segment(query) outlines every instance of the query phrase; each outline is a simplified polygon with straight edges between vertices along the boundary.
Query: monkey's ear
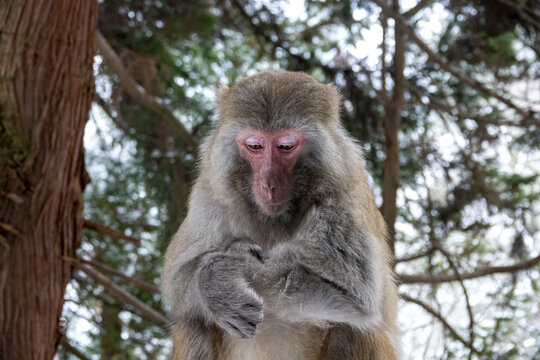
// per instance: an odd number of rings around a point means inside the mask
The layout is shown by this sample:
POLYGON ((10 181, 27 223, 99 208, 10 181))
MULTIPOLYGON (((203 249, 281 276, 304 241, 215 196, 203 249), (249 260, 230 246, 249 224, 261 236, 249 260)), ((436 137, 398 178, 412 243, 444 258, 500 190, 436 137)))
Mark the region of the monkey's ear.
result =
POLYGON ((339 115, 342 105, 342 96, 339 89, 334 83, 330 83, 330 84, 325 85, 327 89, 329 94, 328 98, 329 106, 329 111, 332 116, 330 117, 332 118, 339 119, 339 115))
POLYGON ((226 85, 219 83, 217 89, 217 94, 216 101, 219 107, 222 108, 227 102, 227 100, 230 96, 230 92, 231 88, 226 85))

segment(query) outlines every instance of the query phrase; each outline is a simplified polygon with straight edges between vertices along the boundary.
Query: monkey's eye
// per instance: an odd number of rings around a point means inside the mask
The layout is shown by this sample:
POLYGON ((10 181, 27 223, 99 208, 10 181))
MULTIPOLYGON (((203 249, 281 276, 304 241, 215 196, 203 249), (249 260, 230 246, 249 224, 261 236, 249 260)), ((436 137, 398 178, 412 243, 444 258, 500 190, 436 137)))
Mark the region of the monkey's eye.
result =
POLYGON ((251 136, 252 137, 247 138, 244 143, 247 148, 252 151, 257 151, 262 149, 263 148, 263 144, 261 140, 255 137, 251 136))
POLYGON ((279 139, 278 140, 276 144, 277 148, 280 150, 287 152, 291 151, 296 148, 298 141, 296 137, 290 136, 286 136, 279 139))
POLYGON ((278 145, 278 148, 282 150, 289 151, 293 149, 294 149, 295 145, 278 145))
POLYGON ((262 145, 258 144, 252 144, 254 145, 247 144, 245 145, 249 148, 247 149, 253 150, 257 150, 262 149, 262 145))

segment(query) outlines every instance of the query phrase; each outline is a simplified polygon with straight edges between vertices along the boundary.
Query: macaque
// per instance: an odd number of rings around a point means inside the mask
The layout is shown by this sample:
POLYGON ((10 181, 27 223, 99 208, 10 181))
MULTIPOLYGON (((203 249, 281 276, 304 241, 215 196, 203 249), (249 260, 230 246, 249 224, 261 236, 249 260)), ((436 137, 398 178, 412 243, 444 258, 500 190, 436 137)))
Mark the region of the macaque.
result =
POLYGON ((235 86, 220 88, 218 96, 219 117, 215 127, 200 148, 199 176, 191 192, 188 214, 167 250, 162 280, 162 293, 170 315, 175 360, 321 360, 336 359, 389 360, 399 358, 399 336, 396 324, 397 295, 386 238, 385 224, 375 204, 368 184, 361 148, 342 127, 339 117, 341 99, 335 86, 322 84, 306 74, 287 72, 265 72, 240 80, 235 86))

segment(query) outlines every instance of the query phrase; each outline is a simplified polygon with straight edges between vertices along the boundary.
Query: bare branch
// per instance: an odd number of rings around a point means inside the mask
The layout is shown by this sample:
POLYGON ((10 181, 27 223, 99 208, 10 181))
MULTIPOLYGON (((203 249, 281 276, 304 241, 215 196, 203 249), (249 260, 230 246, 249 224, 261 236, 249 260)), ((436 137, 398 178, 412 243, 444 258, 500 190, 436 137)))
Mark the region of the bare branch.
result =
POLYGON ((62 345, 65 350, 70 353, 74 355, 81 360, 91 360, 87 356, 82 353, 82 352, 72 345, 70 343, 65 336, 63 336, 61 342, 62 345))
POLYGON ((385 107, 388 101, 388 97, 386 81, 387 70, 386 57, 387 47, 386 42, 388 22, 388 19, 382 11, 380 15, 380 19, 382 30, 381 53, 381 91, 382 101, 385 107))
MULTIPOLYGON (((462 280, 472 279, 502 273, 512 273, 531 268, 540 263, 540 255, 531 259, 508 266, 499 266, 479 268, 471 272, 460 274, 462 280)), ((433 284, 456 281, 459 280, 455 273, 450 274, 414 275, 402 274, 398 275, 399 281, 403 284, 433 284)))
POLYGON ((540 120, 533 118, 524 118, 517 122, 513 121, 489 118, 488 116, 464 114, 463 109, 458 106, 452 106, 435 97, 427 91, 416 86, 407 80, 406 85, 411 94, 414 94, 418 100, 418 102, 425 106, 429 107, 437 112, 440 110, 452 116, 454 116, 460 119, 470 119, 475 121, 479 125, 511 126, 514 127, 523 127, 531 125, 540 126, 540 120), (422 96, 426 96, 428 98, 429 102, 422 100, 422 96))
POLYGON ((451 74, 460 81, 466 85, 480 92, 489 97, 494 98, 513 109, 524 118, 534 118, 535 113, 531 110, 525 110, 517 106, 509 99, 498 94, 493 90, 486 87, 480 82, 470 78, 457 70, 442 57, 434 51, 423 41, 418 37, 412 27, 402 15, 394 11, 386 4, 384 0, 370 0, 377 4, 386 15, 393 18, 399 23, 403 24, 403 30, 408 34, 409 38, 415 42, 428 56, 431 61, 439 65, 444 70, 451 74))
POLYGON ((540 30, 540 22, 536 19, 534 18, 525 11, 523 6, 519 4, 520 3, 514 0, 497 0, 497 1, 515 9, 518 13, 520 17, 521 17, 535 27, 540 30))
MULTIPOLYGON (((244 7, 242 2, 238 0, 232 0, 233 5, 235 6, 245 20, 249 23, 255 35, 262 37, 266 42, 282 49, 288 53, 288 55, 295 59, 301 64, 305 66, 310 62, 301 55, 291 53, 290 48, 290 41, 283 41, 281 34, 274 34, 277 40, 273 41, 271 36, 269 32, 259 26, 258 24, 265 23, 259 18, 257 18, 258 23, 254 21, 253 17, 248 13, 244 7)), ((321 64, 317 64, 323 67, 325 66, 321 64)))
MULTIPOLYGON (((450 266, 453 270, 459 282, 464 294, 466 305, 467 310, 469 318, 469 343, 474 345, 474 334, 475 336, 474 328, 475 324, 474 322, 474 318, 471 305, 470 304, 470 300, 469 296, 468 291, 464 283, 460 272, 457 266, 449 253, 441 247, 437 246, 436 248, 447 260, 450 266)), ((469 355, 469 359, 473 358, 472 357, 472 350, 469 355)), ((431 199, 430 202, 430 208, 431 206, 431 199)))
MULTIPOLYGON (((399 155, 399 134, 401 123, 402 112, 405 102, 404 96, 405 88, 404 84, 405 82, 404 72, 405 64, 405 34, 403 28, 403 24, 395 21, 394 32, 394 58, 392 76, 394 83, 391 100, 385 103, 385 113, 382 121, 384 130, 385 145, 384 150, 386 155, 383 166, 382 192, 383 202, 381 208, 381 212, 386 222, 388 233, 387 239, 391 252, 394 253, 395 230, 395 223, 397 215, 397 208, 396 201, 397 191, 400 186, 399 177, 400 164, 399 155)), ((393 7, 395 12, 399 12, 399 0, 393 0, 393 7)))
POLYGON ((94 96, 94 100, 105 113, 118 127, 119 128, 125 131, 128 127, 125 121, 121 118, 121 113, 120 115, 117 111, 115 116, 114 114, 115 110, 114 110, 112 105, 110 104, 96 92, 94 96))
POLYGON ((434 248, 430 248, 430 249, 424 252, 418 254, 406 256, 398 258, 397 257, 394 261, 395 264, 403 262, 407 262, 419 259, 423 257, 425 257, 433 253, 435 250, 434 248))
POLYGON ((89 260, 80 258, 79 260, 84 263, 91 265, 100 270, 111 274, 135 285, 139 287, 149 291, 153 293, 160 294, 159 288, 140 279, 133 277, 127 275, 121 272, 114 268, 102 263, 98 262, 94 260, 89 260))
POLYGON ((414 16, 421 10, 426 7, 430 5, 435 1, 431 0, 420 0, 415 6, 404 13, 403 16, 408 19, 409 19, 414 16))
POLYGON ((411 297, 405 294, 400 294, 400 297, 404 300, 418 305, 439 320, 448 331, 460 342, 468 348, 478 354, 482 354, 482 352, 476 349, 472 344, 467 341, 461 336, 459 334, 446 320, 439 312, 427 304, 417 299, 411 297))
POLYGON ((105 226, 88 220, 84 220, 83 227, 94 231, 114 238, 118 238, 123 239, 138 246, 142 245, 141 244, 141 240, 130 236, 123 233, 122 232, 105 226))
POLYGON ((101 55, 106 59, 108 64, 117 75, 120 81, 120 84, 127 93, 137 101, 151 109, 161 116, 176 133, 191 147, 196 148, 197 142, 193 135, 188 131, 176 116, 162 103, 149 94, 145 90, 141 85, 137 83, 125 68, 121 60, 101 33, 97 32, 96 41, 98 49, 101 55))
POLYGON ((165 316, 147 305, 120 287, 107 277, 91 267, 87 265, 78 265, 77 268, 81 270, 95 281, 103 286, 108 293, 123 302, 131 306, 141 315, 147 318, 166 330, 167 328, 168 322, 165 316))

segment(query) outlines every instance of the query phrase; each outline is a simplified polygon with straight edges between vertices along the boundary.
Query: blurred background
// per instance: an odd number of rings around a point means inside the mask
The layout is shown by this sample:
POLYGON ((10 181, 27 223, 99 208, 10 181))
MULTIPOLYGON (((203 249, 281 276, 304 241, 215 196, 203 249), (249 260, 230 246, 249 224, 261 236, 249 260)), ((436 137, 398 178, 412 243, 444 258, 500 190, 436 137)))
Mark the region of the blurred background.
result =
MULTIPOLYGON (((97 9, 96 54, 93 58, 94 91, 84 137, 86 167, 82 243, 69 261, 75 265, 66 289, 60 323, 61 334, 55 359, 166 359, 172 350, 158 288, 164 250, 184 217, 189 189, 196 176, 197 147, 216 119, 214 99, 217 87, 267 69, 307 72, 322 82, 337 84, 343 96, 342 123, 363 145, 372 188, 389 229, 401 299, 399 320, 402 331, 404 359, 540 359, 540 177, 540 61, 540 2, 536 0, 387 0, 359 1, 133 0, 99 0, 97 9)), ((5 123, 0 135, 8 133, 5 123)))

